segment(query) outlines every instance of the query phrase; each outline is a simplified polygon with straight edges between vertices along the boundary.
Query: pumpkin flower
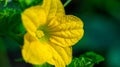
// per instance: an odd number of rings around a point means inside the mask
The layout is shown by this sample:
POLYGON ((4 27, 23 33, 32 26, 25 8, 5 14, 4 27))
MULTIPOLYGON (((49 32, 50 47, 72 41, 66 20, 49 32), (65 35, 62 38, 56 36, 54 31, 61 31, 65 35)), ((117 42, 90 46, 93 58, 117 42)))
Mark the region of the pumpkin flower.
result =
POLYGON ((31 6, 33 7, 28 8, 23 12, 21 16, 22 16, 22 21, 25 28, 27 32, 26 33, 24 36, 24 44, 22 50, 22 55, 24 60, 29 63, 36 65, 45 64, 43 63, 48 63, 52 65, 55 65, 55 67, 64 67, 70 63, 72 59, 72 46, 79 41, 82 37, 84 32, 83 28, 83 24, 81 20, 77 17, 72 15, 67 15, 65 14, 64 7, 60 0, 43 0, 43 4, 41 5, 31 6))

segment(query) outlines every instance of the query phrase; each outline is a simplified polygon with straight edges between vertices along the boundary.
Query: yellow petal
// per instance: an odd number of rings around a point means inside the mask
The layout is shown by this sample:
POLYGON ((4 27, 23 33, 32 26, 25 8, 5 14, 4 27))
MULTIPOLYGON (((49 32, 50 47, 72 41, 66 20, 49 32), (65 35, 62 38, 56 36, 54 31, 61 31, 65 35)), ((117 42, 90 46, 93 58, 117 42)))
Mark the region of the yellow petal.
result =
POLYGON ((70 15, 65 15, 67 16, 59 17, 55 20, 49 23, 48 25, 50 29, 51 33, 51 35, 50 42, 51 42, 63 47, 70 46, 71 46, 78 42, 82 37, 84 32, 83 27, 83 22, 78 18, 74 16, 70 15))
POLYGON ((57 17, 65 15, 65 11, 63 10, 65 10, 63 5, 61 1, 62 0, 57 0, 57 7, 56 16, 59 16, 57 17))
POLYGON ((22 18, 23 24, 25 28, 27 31, 28 32, 32 35, 35 36, 35 33, 34 33, 37 29, 33 23, 26 15, 22 14, 22 18))
POLYGON ((44 63, 51 58, 52 54, 51 56, 52 52, 51 54, 50 51, 49 47, 47 43, 40 43, 39 40, 37 40, 34 36, 33 38, 30 34, 26 33, 28 34, 25 34, 24 39, 24 44, 22 50, 22 55, 24 60, 29 63, 34 64, 43 64, 44 63))
POLYGON ((55 67, 64 67, 70 63, 72 58, 72 48, 70 47, 61 47, 51 42, 49 42, 49 43, 51 47, 52 55, 53 55, 52 58, 47 62, 53 65, 55 65, 55 67))
POLYGON ((49 21, 56 16, 63 15, 65 14, 64 7, 61 2, 60 0, 43 0, 43 5, 42 6, 44 9, 47 15, 47 20, 49 21))
MULTIPOLYGON (((48 16, 49 11, 51 6, 51 0, 43 0, 43 3, 41 7, 43 7, 47 16, 48 16)), ((53 5, 53 4, 52 3, 52 5, 53 5)))
POLYGON ((33 27, 37 29, 40 25, 44 25, 46 21, 46 16, 45 12, 42 8, 42 7, 38 5, 39 6, 33 6, 25 10, 22 14, 22 19, 23 23, 27 30, 30 29, 30 31, 34 30, 29 28, 29 27, 33 27), (28 23, 28 21, 29 21, 29 22, 28 23))

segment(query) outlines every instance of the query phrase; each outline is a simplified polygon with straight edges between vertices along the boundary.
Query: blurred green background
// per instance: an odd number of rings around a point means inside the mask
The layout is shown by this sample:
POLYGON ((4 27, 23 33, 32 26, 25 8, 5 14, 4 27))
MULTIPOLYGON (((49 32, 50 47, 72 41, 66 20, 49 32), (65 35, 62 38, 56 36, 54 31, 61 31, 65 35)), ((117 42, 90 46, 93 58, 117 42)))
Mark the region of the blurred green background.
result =
MULTIPOLYGON (((84 23, 84 27, 85 33, 82 39, 74 46, 73 47, 73 56, 76 57, 88 51, 93 51, 105 57, 105 61, 95 65, 94 67, 120 67, 120 61, 119 63, 120 57, 120 19, 120 1, 118 0, 72 0, 66 7, 65 6, 66 14, 71 14, 80 17, 84 23)), ((5 31, 9 32, 9 29, 8 29, 12 22, 18 22, 14 25, 13 29, 11 28, 13 32, 18 33, 22 30, 20 30, 16 32, 14 29, 16 29, 20 27, 21 20, 18 20, 14 19, 15 17, 20 18, 20 16, 18 13, 17 15, 11 18, 15 20, 9 21, 10 23, 6 23, 8 24, 4 26, 3 20, 1 18, 0 21, 0 67, 32 67, 32 65, 28 64, 23 61, 21 61, 21 49, 20 45, 23 45, 19 43, 23 41, 19 41, 20 39, 16 37, 14 38, 10 38, 13 36, 6 33, 4 37, 1 33, 2 32, 7 32, 5 31), (17 39, 19 40, 14 40, 17 39), (16 26, 17 24, 17 28, 16 26)), ((21 7, 16 0, 14 0, 14 3, 12 4, 9 2, 7 7, 14 9, 18 8, 18 12, 19 10, 20 12, 19 7, 21 7), (12 6, 10 5, 14 5, 14 7, 12 6)), ((2 11, 4 9, 2 0, 0 2, 0 11, 2 11)), ((4 22, 8 22, 7 17, 6 15, 6 19, 4 22)), ((67 0, 61 0, 63 3, 67 0)), ((0 13, 0 15, 0 19, 2 16, 0 13)), ((8 16, 11 16, 11 14, 8 14, 8 16)), ((12 0, 8 0, 10 1, 12 0)), ((32 1, 34 0, 30 0, 32 1)), ((23 3, 22 5, 24 5, 23 3)), ((22 29, 23 31, 23 28, 22 29)))

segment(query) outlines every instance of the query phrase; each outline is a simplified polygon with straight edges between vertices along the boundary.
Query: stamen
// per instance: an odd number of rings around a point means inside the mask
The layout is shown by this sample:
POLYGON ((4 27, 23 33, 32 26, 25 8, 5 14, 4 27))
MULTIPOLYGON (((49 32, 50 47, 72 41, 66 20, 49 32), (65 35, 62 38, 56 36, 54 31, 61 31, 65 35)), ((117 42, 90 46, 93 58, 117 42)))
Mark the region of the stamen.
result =
POLYGON ((44 36, 44 32, 41 30, 37 30, 36 32, 36 36, 39 38, 43 37, 44 36))

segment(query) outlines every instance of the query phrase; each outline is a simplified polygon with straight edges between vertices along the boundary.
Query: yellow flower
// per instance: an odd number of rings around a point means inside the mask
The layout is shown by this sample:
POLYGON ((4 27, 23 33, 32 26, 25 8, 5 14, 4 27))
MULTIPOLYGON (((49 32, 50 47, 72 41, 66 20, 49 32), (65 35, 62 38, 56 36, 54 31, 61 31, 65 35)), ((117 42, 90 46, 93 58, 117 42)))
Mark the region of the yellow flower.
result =
POLYGON ((33 6, 25 10, 22 14, 22 18, 23 24, 25 27, 27 31, 27 32, 24 37, 24 44, 22 50, 22 55, 25 61, 29 63, 39 65, 37 64, 42 64, 47 62, 48 63, 56 66, 57 67, 64 67, 70 63, 72 58, 72 46, 79 41, 82 37, 84 32, 83 28, 83 24, 81 20, 78 18, 72 15, 65 15, 64 7, 63 6, 60 0, 43 0, 43 4, 41 5, 33 6))

